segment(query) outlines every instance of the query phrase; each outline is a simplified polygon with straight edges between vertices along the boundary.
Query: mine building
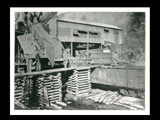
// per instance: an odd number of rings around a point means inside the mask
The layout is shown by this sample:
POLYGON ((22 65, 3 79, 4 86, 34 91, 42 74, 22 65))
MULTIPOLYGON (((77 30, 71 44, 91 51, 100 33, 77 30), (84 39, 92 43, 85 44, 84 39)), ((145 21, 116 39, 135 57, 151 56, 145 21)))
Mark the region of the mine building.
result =
MULTIPOLYGON (((36 71, 35 65, 34 64, 36 59, 35 56, 39 51, 41 58, 40 66, 42 70, 51 68, 58 64, 63 64, 64 59, 63 56, 65 49, 69 49, 69 53, 71 58, 89 58, 91 63, 99 63, 111 64, 112 60, 111 53, 111 49, 106 45, 117 44, 122 44, 122 29, 116 26, 99 23, 90 22, 79 20, 71 20, 62 18, 52 17, 56 14, 51 12, 36 23, 32 24, 27 28, 23 27, 21 22, 18 23, 18 28, 16 29, 15 48, 15 64, 16 72, 19 71, 29 72, 36 71), (46 22, 49 27, 49 32, 45 28, 46 22), (27 30, 27 33, 23 32, 27 30)), ((81 61, 84 62, 84 60, 81 61)))

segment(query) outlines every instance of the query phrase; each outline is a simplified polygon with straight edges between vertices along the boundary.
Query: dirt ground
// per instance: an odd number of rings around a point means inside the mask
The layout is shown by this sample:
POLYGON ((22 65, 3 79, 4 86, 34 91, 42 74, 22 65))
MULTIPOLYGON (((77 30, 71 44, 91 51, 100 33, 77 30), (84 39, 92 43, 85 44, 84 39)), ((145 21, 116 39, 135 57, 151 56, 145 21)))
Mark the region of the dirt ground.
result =
MULTIPOLYGON (((78 97, 78 100, 76 101, 72 101, 72 103, 67 105, 68 106, 62 106, 62 109, 65 110, 129 110, 131 109, 121 106, 112 104, 110 105, 106 105, 102 103, 95 103, 95 101, 89 99, 85 99, 85 97, 78 97)), ((108 85, 107 87, 105 86, 100 85, 98 86, 92 85, 93 88, 100 88, 101 86, 101 89, 107 91, 107 90, 111 90, 111 89, 108 85)), ((21 108, 15 105, 15 110, 22 110, 21 108)), ((39 107, 35 108, 37 107, 33 107, 32 109, 31 107, 31 110, 35 110, 39 109, 39 107)), ((113 91, 118 91, 118 89, 112 87, 113 91)), ((63 93, 62 97, 62 101, 63 100, 66 93, 63 93)), ((144 102, 140 104, 143 105, 143 107, 145 102, 143 101, 144 102)))
POLYGON ((92 100, 87 99, 83 98, 79 98, 76 102, 73 102, 65 107, 62 108, 65 110, 128 110, 130 109, 121 106, 115 105, 111 104, 113 105, 106 105, 104 104, 96 103, 92 100))
MULTIPOLYGON (((76 101, 74 101, 66 106, 62 106, 62 110, 129 110, 131 109, 121 106, 112 104, 110 105, 106 105, 102 103, 96 103, 92 100, 88 99, 83 98, 85 97, 81 97, 76 101)), ((15 105, 15 110, 25 110, 19 107, 20 106, 15 105)), ((31 108, 31 110, 37 110, 40 108, 33 107, 35 108, 31 108)), ((143 102, 142 104, 144 104, 143 102)), ((140 110, 139 108, 138 110, 140 110)))

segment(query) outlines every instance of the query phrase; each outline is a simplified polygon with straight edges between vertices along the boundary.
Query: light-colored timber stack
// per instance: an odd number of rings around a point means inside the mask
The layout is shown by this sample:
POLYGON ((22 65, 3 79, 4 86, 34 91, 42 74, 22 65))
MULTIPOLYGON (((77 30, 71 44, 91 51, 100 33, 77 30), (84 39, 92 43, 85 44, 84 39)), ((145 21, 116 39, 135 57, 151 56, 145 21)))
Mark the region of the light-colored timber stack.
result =
POLYGON ((49 76, 44 78, 44 86, 46 86, 47 90, 48 97, 50 105, 55 103, 56 102, 60 102, 62 99, 62 92, 61 88, 62 84, 61 79, 61 73, 56 74, 58 75, 49 75, 49 76))
POLYGON ((117 91, 112 92, 114 91, 104 91, 98 94, 95 94, 94 96, 94 94, 87 97, 84 99, 89 99, 94 100, 94 101, 99 103, 103 103, 107 105, 108 105, 112 104, 118 101, 121 97, 121 95, 119 95, 117 91))
POLYGON ((69 92, 75 95, 76 96, 82 96, 91 92, 91 86, 90 73, 90 69, 86 68, 87 69, 78 69, 74 70, 74 71, 73 75, 69 76, 69 78, 67 86, 67 92, 69 92))

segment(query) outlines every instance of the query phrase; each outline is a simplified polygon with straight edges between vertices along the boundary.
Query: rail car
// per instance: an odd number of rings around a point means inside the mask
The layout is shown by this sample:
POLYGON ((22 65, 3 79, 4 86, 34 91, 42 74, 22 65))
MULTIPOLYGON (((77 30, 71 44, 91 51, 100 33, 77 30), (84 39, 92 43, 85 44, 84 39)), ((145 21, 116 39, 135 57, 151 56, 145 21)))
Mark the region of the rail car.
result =
POLYGON ((120 93, 121 93, 125 95, 133 96, 134 97, 138 96, 142 98, 144 98, 145 84, 145 68, 144 66, 130 67, 122 67, 118 66, 120 67, 106 68, 100 67, 95 69, 92 73, 91 75, 91 79, 92 83, 94 83, 102 85, 107 85, 113 87, 117 87, 120 93))

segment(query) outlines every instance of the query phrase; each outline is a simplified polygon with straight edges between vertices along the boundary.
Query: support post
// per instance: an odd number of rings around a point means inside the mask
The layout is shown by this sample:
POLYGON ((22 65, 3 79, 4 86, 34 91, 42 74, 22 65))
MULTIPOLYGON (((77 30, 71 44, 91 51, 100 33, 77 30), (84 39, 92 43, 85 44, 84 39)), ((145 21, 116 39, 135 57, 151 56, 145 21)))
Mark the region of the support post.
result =
POLYGON ((102 42, 101 44, 101 51, 102 49, 102 42))
POLYGON ((32 72, 31 69, 31 60, 30 55, 26 55, 26 60, 27 72, 32 72))
POLYGON ((73 42, 71 42, 71 55, 73 58, 73 42))
POLYGON ((87 59, 89 56, 88 52, 89 48, 89 43, 87 41, 87 59))

